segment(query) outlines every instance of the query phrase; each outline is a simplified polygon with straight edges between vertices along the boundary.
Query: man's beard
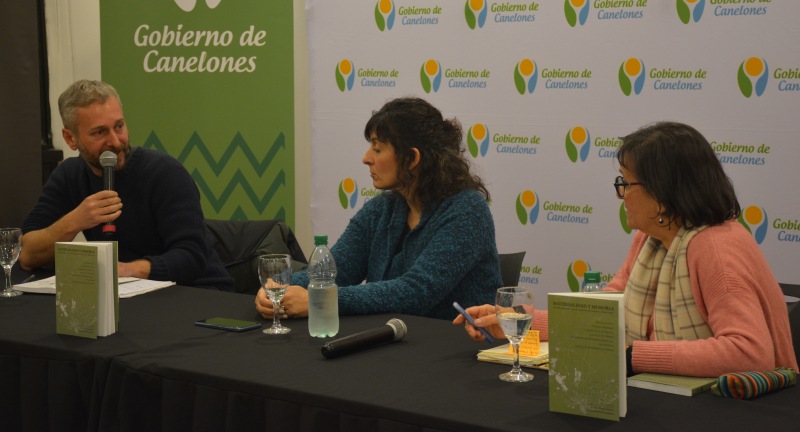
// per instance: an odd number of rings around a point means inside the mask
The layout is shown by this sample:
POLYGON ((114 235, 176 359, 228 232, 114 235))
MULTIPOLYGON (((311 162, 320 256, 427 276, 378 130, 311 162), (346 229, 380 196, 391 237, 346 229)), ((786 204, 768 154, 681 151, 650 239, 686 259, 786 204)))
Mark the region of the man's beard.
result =
MULTIPOLYGON (((76 140, 77 145, 79 153, 86 162, 88 164, 92 167, 98 169, 96 170, 102 171, 103 167, 99 161, 100 155, 89 155, 85 148, 79 140, 76 140)), ((131 149, 129 145, 125 144, 123 148, 118 152, 113 152, 117 155, 120 153, 123 153, 125 162, 127 164, 131 149)), ((124 165, 122 168, 124 169, 124 165)))

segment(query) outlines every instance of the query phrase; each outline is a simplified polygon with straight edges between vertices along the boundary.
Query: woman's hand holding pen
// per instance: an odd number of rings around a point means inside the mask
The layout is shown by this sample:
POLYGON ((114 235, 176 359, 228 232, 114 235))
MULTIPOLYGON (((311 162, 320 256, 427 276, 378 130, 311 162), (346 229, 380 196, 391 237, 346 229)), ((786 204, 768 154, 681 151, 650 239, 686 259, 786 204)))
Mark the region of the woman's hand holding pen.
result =
MULTIPOLYGON (((484 328, 493 336, 497 339, 504 339, 505 335, 500 327, 496 317, 494 305, 485 304, 485 305, 469 307, 465 310, 469 315, 473 317, 476 326, 484 328)), ((485 337, 474 327, 467 323, 463 316, 459 315, 453 320, 453 325, 463 325, 470 338, 476 341, 484 341, 485 337)))

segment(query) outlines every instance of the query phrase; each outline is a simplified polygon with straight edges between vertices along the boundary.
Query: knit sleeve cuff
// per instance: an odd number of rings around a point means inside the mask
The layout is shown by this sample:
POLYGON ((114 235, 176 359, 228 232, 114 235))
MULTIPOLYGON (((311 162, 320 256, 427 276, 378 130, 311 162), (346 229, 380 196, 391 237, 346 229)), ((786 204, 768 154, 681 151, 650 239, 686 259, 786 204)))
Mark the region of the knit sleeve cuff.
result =
POLYGON ((548 311, 544 310, 534 310, 533 322, 531 328, 531 329, 539 331, 539 335, 540 341, 549 341, 548 326, 548 319, 549 315, 548 311))
POLYGON ((673 375, 677 373, 675 368, 674 355, 675 346, 674 341, 633 341, 632 360, 633 370, 637 373, 645 372, 654 373, 669 374, 673 375))
POLYGON ((146 256, 142 258, 151 263, 150 273, 148 279, 155 280, 168 280, 168 268, 165 260, 158 256, 146 256))

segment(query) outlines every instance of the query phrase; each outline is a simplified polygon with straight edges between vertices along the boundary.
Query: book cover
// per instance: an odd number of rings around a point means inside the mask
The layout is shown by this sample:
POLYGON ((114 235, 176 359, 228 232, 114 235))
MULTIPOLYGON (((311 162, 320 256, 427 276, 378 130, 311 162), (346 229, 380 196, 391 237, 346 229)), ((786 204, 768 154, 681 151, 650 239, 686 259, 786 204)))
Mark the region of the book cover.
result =
POLYGON ((56 310, 56 333, 90 338, 112 334, 116 331, 118 324, 118 298, 116 242, 57 242, 55 246, 56 310))
POLYGON ((694 377, 647 373, 642 373, 628 378, 628 386, 633 387, 659 391, 686 396, 693 396, 711 389, 712 385, 717 382, 717 378, 694 377))
POLYGON ((549 398, 551 411, 618 421, 627 412, 624 307, 621 293, 570 293, 548 293, 549 327, 549 398))

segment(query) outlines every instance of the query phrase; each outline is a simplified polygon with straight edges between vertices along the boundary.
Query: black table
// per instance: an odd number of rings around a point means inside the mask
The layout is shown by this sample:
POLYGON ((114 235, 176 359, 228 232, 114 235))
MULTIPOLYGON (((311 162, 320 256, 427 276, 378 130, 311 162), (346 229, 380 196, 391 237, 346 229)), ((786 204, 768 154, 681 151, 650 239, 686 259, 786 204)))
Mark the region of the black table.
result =
POLYGON ((54 297, 28 294, 0 303, 0 418, 3 430, 244 431, 461 431, 658 430, 739 429, 770 430, 800 421, 800 391, 795 386, 748 402, 719 398, 707 393, 691 398, 629 388, 627 418, 614 422, 549 412, 547 372, 535 370, 536 380, 523 384, 502 383, 496 376, 510 367, 476 361, 475 353, 484 346, 467 339, 462 329, 445 321, 402 315, 342 316, 340 336, 385 324, 390 317, 402 318, 409 330, 405 340, 334 360, 326 360, 319 353, 323 340, 309 337, 306 319, 285 321, 293 331, 285 336, 264 335, 259 331, 232 333, 192 326, 195 319, 217 316, 254 320, 253 296, 176 286, 120 301, 120 330, 114 335, 93 340, 55 334, 54 297))

